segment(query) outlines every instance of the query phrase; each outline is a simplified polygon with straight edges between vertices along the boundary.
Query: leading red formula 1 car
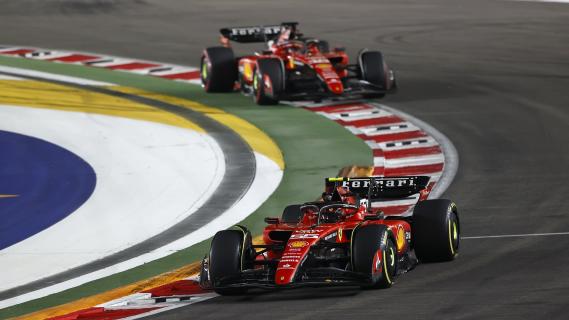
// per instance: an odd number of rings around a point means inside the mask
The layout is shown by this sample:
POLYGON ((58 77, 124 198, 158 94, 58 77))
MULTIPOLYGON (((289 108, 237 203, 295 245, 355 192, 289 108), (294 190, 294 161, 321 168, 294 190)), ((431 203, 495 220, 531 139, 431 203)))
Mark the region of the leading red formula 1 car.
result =
POLYGON ((224 46, 212 47, 205 49, 201 59, 201 67, 200 71, 202 84, 206 92, 230 92, 237 88, 244 93, 253 96, 256 103, 263 105, 276 104, 280 100, 313 100, 318 101, 326 98, 355 97, 377 98, 395 90, 396 84, 394 73, 385 62, 381 52, 364 49, 358 55, 357 63, 350 64, 348 56, 342 48, 330 49, 327 41, 304 37, 298 30, 297 23, 283 23, 276 26, 221 28, 221 41, 224 46), (243 43, 266 42, 266 48, 251 55, 236 57, 230 45, 230 41, 243 43))
POLYGON ((241 226, 218 232, 212 240, 210 252, 203 260, 200 281, 203 288, 212 288, 221 295, 240 294, 253 287, 268 288, 287 288, 300 286, 355 285, 372 288, 389 288, 397 276, 414 268, 420 262, 451 261, 459 254, 460 230, 457 208, 453 202, 441 199, 425 200, 428 194, 425 188, 430 178, 423 176, 404 177, 328 178, 322 201, 287 206, 280 218, 265 218, 267 223, 263 235, 263 244, 253 245, 250 231, 241 226), (421 194, 411 216, 386 216, 371 205, 375 202, 390 199, 406 198, 416 194, 421 194))

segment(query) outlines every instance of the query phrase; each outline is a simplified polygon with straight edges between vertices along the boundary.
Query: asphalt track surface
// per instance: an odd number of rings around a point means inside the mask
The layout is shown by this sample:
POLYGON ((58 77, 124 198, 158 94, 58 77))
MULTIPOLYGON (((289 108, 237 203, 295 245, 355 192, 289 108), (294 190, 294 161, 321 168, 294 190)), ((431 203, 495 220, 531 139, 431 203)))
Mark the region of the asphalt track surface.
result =
MULTIPOLYGON (((0 43, 92 51, 196 66, 202 46, 214 44, 218 27, 298 20, 305 33, 326 38, 349 48, 350 53, 361 47, 379 48, 384 51, 389 63, 398 71, 400 90, 397 95, 384 100, 386 104, 409 113, 431 124, 451 139, 459 152, 460 164, 457 177, 444 196, 454 199, 459 206, 463 236, 569 232, 569 205, 567 201, 569 170, 569 6, 565 4, 478 0, 404 0, 395 2, 379 1, 207 1, 40 1, 0 1, 0 28, 11 31, 0 33, 0 43)), ((241 297, 221 297, 155 316, 161 319, 229 319, 254 318, 290 319, 365 319, 378 317, 401 319, 510 319, 531 318, 566 319, 569 312, 569 235, 477 239, 463 240, 460 258, 450 263, 421 265, 411 272, 400 277, 392 289, 377 291, 361 291, 357 289, 308 289, 252 294, 241 297)))

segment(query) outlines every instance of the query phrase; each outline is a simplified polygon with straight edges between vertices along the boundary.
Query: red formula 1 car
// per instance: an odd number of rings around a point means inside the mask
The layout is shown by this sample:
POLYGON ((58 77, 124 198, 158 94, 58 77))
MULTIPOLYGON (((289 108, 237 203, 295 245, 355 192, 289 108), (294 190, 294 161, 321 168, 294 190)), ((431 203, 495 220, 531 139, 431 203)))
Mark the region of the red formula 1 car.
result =
POLYGON ((245 94, 253 96, 256 103, 263 105, 276 104, 280 100, 311 100, 318 101, 326 98, 355 97, 378 98, 396 89, 396 82, 394 74, 385 62, 381 51, 360 50, 356 64, 350 64, 348 56, 342 48, 330 49, 326 41, 305 37, 297 31, 297 23, 283 23, 275 26, 226 28, 221 29, 221 41, 224 46, 205 48, 201 61, 201 80, 206 92, 230 92, 237 88, 245 94), (266 42, 267 48, 254 54, 236 58, 230 46, 230 41, 243 43, 266 42))
POLYGON ((426 200, 428 176, 380 178, 375 177, 357 178, 326 178, 326 190, 321 201, 288 206, 284 211, 281 218, 265 218, 267 223, 263 235, 264 244, 258 245, 253 244, 250 232, 241 226, 218 232, 212 240, 210 252, 203 260, 200 282, 204 288, 212 288, 218 293, 224 295, 244 293, 250 287, 273 288, 287 288, 301 286, 344 285, 358 285, 362 287, 379 288, 389 288, 397 276, 414 268, 418 262, 445 261, 453 260, 458 254, 460 235, 458 212, 454 203, 444 199, 426 200), (416 194, 421 194, 411 217, 386 216, 379 210, 372 207, 373 202, 389 199, 406 198, 416 194))

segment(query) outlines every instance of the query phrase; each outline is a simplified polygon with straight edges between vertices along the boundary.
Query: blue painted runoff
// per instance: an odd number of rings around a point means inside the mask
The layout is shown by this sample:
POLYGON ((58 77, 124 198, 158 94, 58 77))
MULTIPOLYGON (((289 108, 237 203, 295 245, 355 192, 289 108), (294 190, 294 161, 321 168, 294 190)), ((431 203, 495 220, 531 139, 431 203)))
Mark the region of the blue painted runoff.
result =
POLYGON ((96 175, 92 167, 83 159, 71 152, 55 144, 37 138, 6 131, 0 131, 0 250, 4 249, 24 240, 50 227, 70 215, 89 199, 96 187, 96 175))

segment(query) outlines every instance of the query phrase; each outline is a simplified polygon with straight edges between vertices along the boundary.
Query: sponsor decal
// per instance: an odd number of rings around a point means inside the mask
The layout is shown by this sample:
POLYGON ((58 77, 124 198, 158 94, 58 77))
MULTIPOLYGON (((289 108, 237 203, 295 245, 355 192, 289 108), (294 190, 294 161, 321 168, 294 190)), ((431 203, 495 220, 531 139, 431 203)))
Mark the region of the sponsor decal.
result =
POLYGON ((343 229, 340 227, 338 230, 338 242, 341 242, 343 238, 343 229))
POLYGON ((382 235, 380 244, 385 247, 387 244, 387 232, 384 232, 382 235))
POLYGON ((374 257, 374 261, 373 272, 374 273, 381 271, 381 255, 379 250, 375 255, 374 257))
POLYGON ((320 69, 327 70, 332 69, 332 68, 331 64, 327 63, 320 63, 322 64, 317 64, 316 67, 320 69))
POLYGON ((294 241, 289 244, 289 247, 294 248, 300 248, 304 247, 308 245, 308 242, 306 241, 294 241))
POLYGON ((328 59, 319 57, 315 57, 313 58, 309 58, 308 60, 310 64, 318 64, 316 65, 323 64, 329 64, 329 63, 328 59))
POLYGON ((330 234, 325 237, 324 236, 324 240, 329 240, 336 237, 339 234, 336 232, 334 232, 330 234))
POLYGON ((296 233, 306 233, 310 234, 315 233, 320 233, 320 230, 318 229, 310 229, 308 230, 297 230, 296 233))
POLYGON ((271 80, 268 75, 264 75, 263 80, 264 87, 267 94, 272 95, 273 93, 273 89, 272 85, 271 80))
POLYGON ((405 247, 406 243, 406 239, 405 231, 401 225, 399 225, 397 235, 397 247, 399 251, 401 250, 405 247))
POLYGON ((245 79, 250 80, 252 79, 253 73, 251 65, 249 63, 245 63, 243 67, 243 68, 242 72, 245 78, 245 79))
POLYGON ((315 239, 319 238, 319 235, 317 234, 294 234, 292 235, 291 235, 290 239, 315 239))
POLYGON ((251 27, 235 28, 231 28, 231 34, 235 36, 242 36, 253 35, 258 34, 262 32, 267 35, 275 35, 280 33, 281 31, 281 26, 268 26, 266 27, 251 27))
POLYGON ((405 239, 409 241, 410 239, 411 241, 411 233, 410 231, 406 231, 405 234, 405 239))
MULTIPOLYGON (((388 179, 383 179, 375 181, 378 186, 389 187, 396 187, 415 186, 415 180, 410 178, 388 179)), ((342 187, 347 188, 366 188, 370 186, 370 179, 362 179, 358 180, 350 180, 342 181, 342 187)))

